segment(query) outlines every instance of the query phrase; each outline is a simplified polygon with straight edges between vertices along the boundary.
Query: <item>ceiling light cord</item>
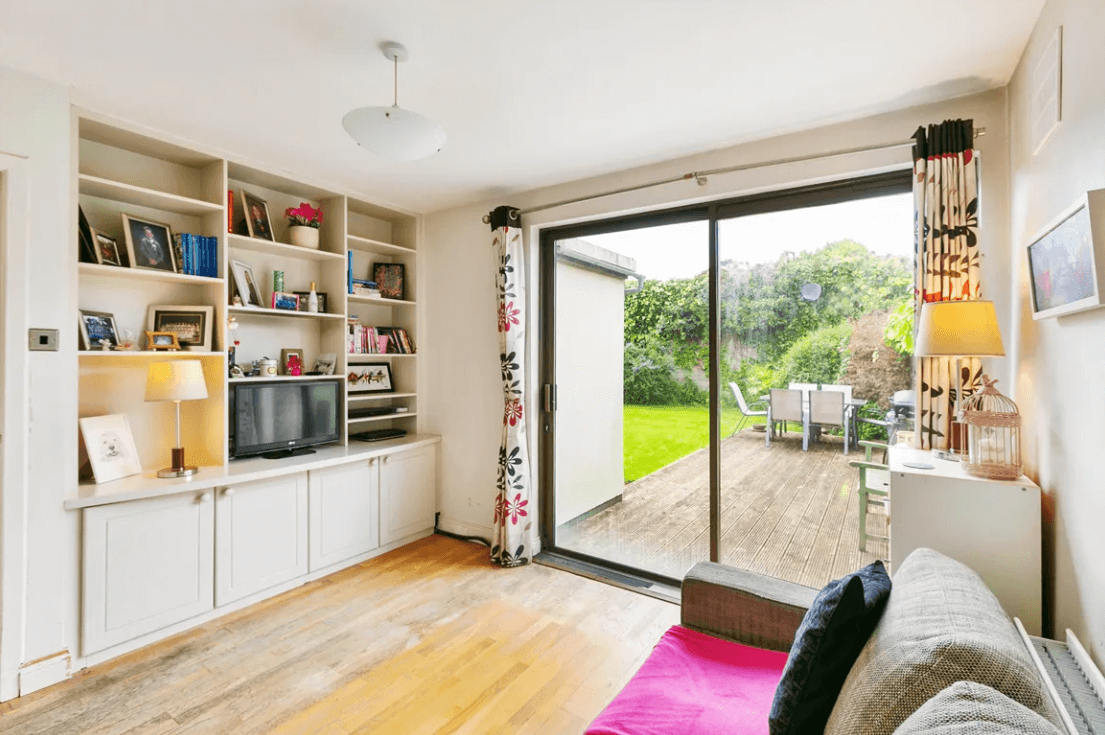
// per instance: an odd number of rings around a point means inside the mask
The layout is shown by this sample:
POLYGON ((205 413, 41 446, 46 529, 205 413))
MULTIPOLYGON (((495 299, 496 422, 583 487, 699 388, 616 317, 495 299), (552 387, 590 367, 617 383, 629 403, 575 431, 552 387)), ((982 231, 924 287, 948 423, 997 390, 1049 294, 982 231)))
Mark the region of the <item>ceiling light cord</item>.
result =
POLYGON ((393 56, 394 74, 394 86, 393 90, 394 98, 393 107, 398 108, 398 60, 398 56, 393 56))

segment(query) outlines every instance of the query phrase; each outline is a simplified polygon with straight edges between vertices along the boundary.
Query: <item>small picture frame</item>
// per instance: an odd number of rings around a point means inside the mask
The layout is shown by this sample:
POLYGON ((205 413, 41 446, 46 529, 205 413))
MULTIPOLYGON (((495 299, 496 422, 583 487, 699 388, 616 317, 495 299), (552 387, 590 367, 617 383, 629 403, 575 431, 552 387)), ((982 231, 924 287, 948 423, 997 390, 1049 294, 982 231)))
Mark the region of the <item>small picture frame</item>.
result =
POLYGON ((171 351, 180 350, 180 345, 176 333, 169 331, 146 331, 147 350, 154 351, 162 350, 171 351))
POLYGON ((266 200, 242 190, 241 192, 243 208, 248 235, 254 238, 275 241, 266 200))
POLYGON ((280 310, 299 311, 300 300, 298 296, 293 293, 283 292, 273 292, 271 299, 271 308, 280 310))
POLYGON ((79 317, 81 344, 83 350, 96 350, 103 349, 105 339, 109 349, 118 349, 120 344, 119 335, 113 314, 109 313, 81 310, 79 317))
POLYGON ((314 372, 325 375, 333 375, 335 371, 337 357, 335 353, 325 353, 319 355, 314 366, 314 372))
POLYGON ((176 273, 178 269, 174 253, 172 232, 169 225, 138 218, 122 213, 123 228, 129 260, 131 267, 166 271, 176 273))
POLYGON ((405 268, 403 264, 397 263, 373 263, 372 270, 373 278, 382 297, 388 299, 404 300, 405 274, 405 268))
POLYGON ((252 268, 249 264, 236 260, 231 262, 231 269, 235 285, 243 306, 263 307, 263 303, 252 268))
POLYGON ((149 305, 147 312, 147 326, 151 333, 171 332, 176 334, 180 348, 192 351, 209 352, 213 351, 212 335, 213 315, 213 307, 198 305, 149 305))
MULTIPOLYGON (((308 292, 291 292, 299 297, 299 304, 298 311, 307 312, 307 303, 310 293, 308 292)), ((327 313, 327 294, 324 292, 315 292, 318 299, 318 313, 327 313)))
POLYGON ((123 413, 103 416, 79 418, 79 425, 90 464, 96 484, 101 484, 142 472, 138 452, 126 417, 123 413))
POLYGON ((99 265, 124 266, 118 244, 116 239, 90 228, 92 235, 92 239, 96 261, 99 265))
POLYGON ((302 349, 297 348, 293 349, 281 349, 281 370, 284 375, 293 375, 292 369, 292 365, 288 364, 293 356, 297 358, 300 369, 300 375, 305 371, 304 358, 302 349))
POLYGON ((372 363, 351 367, 347 376, 348 387, 350 392, 365 393, 390 393, 395 391, 389 363, 372 363))

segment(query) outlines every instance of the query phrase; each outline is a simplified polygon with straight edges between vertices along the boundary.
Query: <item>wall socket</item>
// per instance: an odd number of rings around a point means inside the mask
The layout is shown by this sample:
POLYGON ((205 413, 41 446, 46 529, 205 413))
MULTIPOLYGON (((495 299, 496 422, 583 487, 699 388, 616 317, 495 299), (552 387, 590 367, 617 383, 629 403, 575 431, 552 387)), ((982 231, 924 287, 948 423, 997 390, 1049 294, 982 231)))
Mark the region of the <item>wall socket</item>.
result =
POLYGON ((29 342, 28 346, 30 351, 58 351, 59 331, 56 329, 35 329, 33 328, 29 330, 29 342))

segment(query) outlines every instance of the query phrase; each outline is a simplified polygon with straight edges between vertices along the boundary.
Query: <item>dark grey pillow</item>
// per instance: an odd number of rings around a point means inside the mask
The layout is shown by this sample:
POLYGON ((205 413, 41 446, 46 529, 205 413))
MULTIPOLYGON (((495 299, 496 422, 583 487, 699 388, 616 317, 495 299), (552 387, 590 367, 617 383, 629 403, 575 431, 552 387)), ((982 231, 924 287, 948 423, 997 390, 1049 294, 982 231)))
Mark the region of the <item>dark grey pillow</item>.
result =
POLYGON ((1060 730, 1042 716, 991 688, 974 682, 960 681, 944 689, 914 712, 894 731, 894 735, 1060 735, 1060 730))
POLYGON ((769 716, 770 735, 796 735, 800 733, 821 733, 848 673, 875 626, 890 591, 890 579, 882 563, 878 561, 861 570, 826 585, 817 596, 797 632, 769 716))

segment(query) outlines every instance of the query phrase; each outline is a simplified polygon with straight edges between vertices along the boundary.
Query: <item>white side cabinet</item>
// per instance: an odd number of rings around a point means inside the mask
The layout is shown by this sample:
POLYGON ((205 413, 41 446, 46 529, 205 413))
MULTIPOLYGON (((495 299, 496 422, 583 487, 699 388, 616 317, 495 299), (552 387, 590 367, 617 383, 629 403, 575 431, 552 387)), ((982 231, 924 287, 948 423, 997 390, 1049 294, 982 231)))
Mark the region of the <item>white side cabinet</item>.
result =
POLYGON ((92 507, 83 512, 84 536, 82 614, 82 651, 86 655, 187 619, 213 609, 214 515, 213 492, 209 491, 92 507))
POLYGON ((271 479, 227 486, 216 491, 215 537, 215 605, 221 606, 304 575, 308 573, 308 477, 306 471, 271 479))
POLYGON ((381 459, 380 472, 380 544, 388 544, 418 532, 433 528, 435 524, 436 498, 436 449, 433 445, 412 450, 386 455, 381 459))
POLYGON ((310 536, 309 567, 311 572, 330 566, 375 549, 379 544, 379 475, 377 469, 380 460, 373 458, 352 463, 310 471, 309 476, 310 536))

